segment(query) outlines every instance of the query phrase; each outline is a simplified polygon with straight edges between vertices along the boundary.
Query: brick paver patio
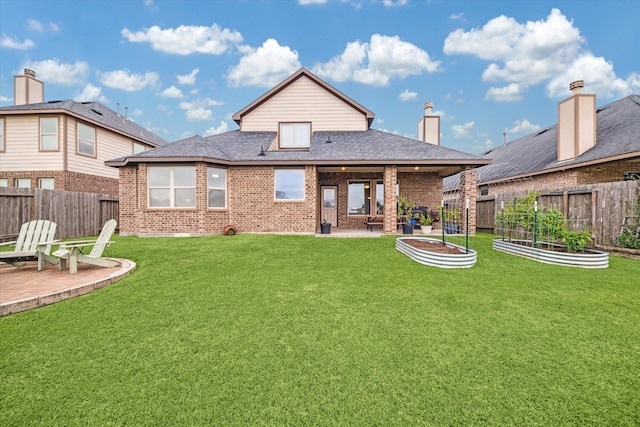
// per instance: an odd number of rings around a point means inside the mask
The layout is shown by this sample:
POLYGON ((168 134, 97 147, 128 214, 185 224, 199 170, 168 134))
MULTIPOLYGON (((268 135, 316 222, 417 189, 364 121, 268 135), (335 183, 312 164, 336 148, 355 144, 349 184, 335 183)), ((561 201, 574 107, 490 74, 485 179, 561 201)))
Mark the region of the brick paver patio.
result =
POLYGON ((29 262, 18 268, 5 263, 0 263, 0 316, 6 315, 50 304, 84 294, 108 285, 127 276, 137 265, 131 261, 113 258, 121 263, 119 267, 108 268, 78 263, 78 274, 70 275, 68 270, 59 271, 57 265, 47 264, 42 271, 37 271, 37 262, 29 262))

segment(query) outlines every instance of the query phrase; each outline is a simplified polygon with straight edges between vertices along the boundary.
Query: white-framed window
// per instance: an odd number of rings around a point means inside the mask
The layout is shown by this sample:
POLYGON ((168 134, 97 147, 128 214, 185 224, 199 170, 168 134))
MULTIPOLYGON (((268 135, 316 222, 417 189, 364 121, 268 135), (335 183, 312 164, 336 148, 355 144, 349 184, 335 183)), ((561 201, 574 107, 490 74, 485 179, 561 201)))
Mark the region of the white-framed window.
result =
POLYGON ((5 129, 4 131, 5 125, 4 127, 5 122, 4 118, 0 118, 0 152, 3 151, 5 151, 5 129))
POLYGON ((0 178, 0 187, 8 187, 9 183, 7 178, 0 178))
POLYGON ((133 154, 137 154, 146 150, 146 149, 145 145, 140 143, 134 142, 133 145, 133 154))
POLYGON ((40 150, 47 151, 58 150, 58 118, 40 118, 40 150))
POLYGON ((92 156, 96 156, 96 133, 95 128, 85 125, 81 123, 78 123, 77 130, 78 136, 77 147, 78 153, 87 155, 92 156))
POLYGON ((371 202, 372 198, 371 181, 367 180, 354 180, 348 182, 348 215, 371 215, 371 202))
POLYGON ((274 174, 275 200, 287 200, 300 201, 305 199, 305 169, 275 169, 274 174))
POLYGON ((54 188, 54 178, 39 178, 38 180, 38 184, 39 188, 44 189, 49 189, 53 190, 54 188))
POLYGON ((227 173, 226 169, 220 168, 208 167, 208 208, 226 208, 227 180, 227 173))
POLYGON ((31 188, 31 179, 27 178, 17 178, 15 181, 15 186, 19 188, 31 188))
POLYGON ((280 145, 279 143, 280 148, 309 148, 311 140, 311 123, 280 123, 280 145))
POLYGON ((152 208, 195 208, 195 189, 196 175, 195 166, 157 167, 148 167, 148 206, 152 208))

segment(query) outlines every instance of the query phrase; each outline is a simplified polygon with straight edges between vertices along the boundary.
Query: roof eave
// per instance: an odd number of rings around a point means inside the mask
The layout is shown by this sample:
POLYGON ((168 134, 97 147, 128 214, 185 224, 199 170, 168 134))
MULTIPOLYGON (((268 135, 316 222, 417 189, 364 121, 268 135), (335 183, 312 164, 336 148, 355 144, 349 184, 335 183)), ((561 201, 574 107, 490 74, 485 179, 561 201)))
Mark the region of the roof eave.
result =
POLYGON ((139 142, 155 147, 162 146, 157 143, 146 140, 132 134, 121 131, 113 127, 64 108, 55 108, 53 109, 44 109, 22 110, 12 110, 0 111, 0 114, 13 115, 24 115, 47 114, 65 114, 82 120, 111 131, 120 135, 125 136, 139 142))
POLYGON ((547 169, 514 175, 504 177, 487 181, 478 182, 478 185, 482 184, 485 185, 499 184, 505 181, 517 179, 522 179, 528 177, 542 175, 550 173, 565 171, 612 162, 614 161, 627 160, 637 158, 640 162, 640 151, 633 152, 587 161, 562 165, 547 169))

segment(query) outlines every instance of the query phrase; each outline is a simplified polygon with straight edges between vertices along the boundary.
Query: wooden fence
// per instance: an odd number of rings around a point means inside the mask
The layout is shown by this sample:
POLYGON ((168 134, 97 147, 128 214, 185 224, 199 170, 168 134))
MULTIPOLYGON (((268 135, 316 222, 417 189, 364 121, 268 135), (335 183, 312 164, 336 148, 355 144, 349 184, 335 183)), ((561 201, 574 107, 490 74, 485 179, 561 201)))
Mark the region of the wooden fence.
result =
MULTIPOLYGON (((629 207, 635 204, 640 194, 640 181, 622 181, 578 187, 570 189, 560 189, 556 191, 543 191, 538 199, 541 206, 557 208, 569 221, 578 224, 582 228, 587 227, 591 229, 595 244, 608 246, 620 235, 621 227, 625 220, 629 207)), ((497 232, 495 225, 495 220, 502 203, 507 204, 517 197, 523 197, 526 193, 506 193, 480 197, 476 204, 477 226, 478 231, 497 232)))
POLYGON ((118 197, 111 195, 53 190, 6 187, 1 187, 0 192, 0 238, 17 235, 22 224, 35 219, 45 219, 50 220, 58 224, 57 239, 77 238, 98 235, 104 223, 110 219, 118 219, 118 197))

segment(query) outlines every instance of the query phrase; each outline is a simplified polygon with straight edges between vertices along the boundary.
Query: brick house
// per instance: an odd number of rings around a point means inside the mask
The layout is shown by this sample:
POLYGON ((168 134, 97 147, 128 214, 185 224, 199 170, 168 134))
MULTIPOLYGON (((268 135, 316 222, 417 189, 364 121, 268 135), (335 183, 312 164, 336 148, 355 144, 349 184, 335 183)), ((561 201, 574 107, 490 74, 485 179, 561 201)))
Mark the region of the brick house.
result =
MULTIPOLYGON (((397 223, 396 202, 398 194, 406 195, 420 205, 437 208, 442 200, 442 177, 464 170, 469 170, 490 163, 487 159, 441 147, 438 141, 421 141, 371 129, 374 114, 303 67, 233 116, 240 129, 208 137, 195 136, 145 152, 108 161, 107 165, 120 169, 120 233, 124 235, 201 235, 221 233, 226 224, 234 224, 240 232, 283 232, 316 233, 323 218, 339 229, 364 229, 368 216, 380 217, 385 233, 396 233, 397 223)), ((420 120, 424 140, 437 133, 426 127, 440 124, 437 118, 426 116, 420 120)), ((469 188, 475 189, 475 181, 469 188)))
MULTIPOLYGON (((640 179, 640 95, 631 95, 596 109, 596 97, 592 94, 582 94, 583 80, 570 84, 572 95, 558 104, 558 123, 497 147, 482 154, 482 158, 491 159, 493 163, 475 169, 478 201, 487 198, 499 198, 503 195, 537 191, 567 189, 602 183, 635 179, 640 179)), ((444 179, 444 188, 446 197, 456 196, 461 190, 461 173, 444 179)))
POLYGON ((113 158, 132 154, 165 145, 166 141, 127 118, 97 102, 76 102, 72 100, 44 102, 44 83, 36 79, 33 70, 25 70, 24 75, 14 77, 14 106, 0 107, 0 187, 16 187, 41 188, 118 195, 118 171, 105 165, 105 161, 113 158))

